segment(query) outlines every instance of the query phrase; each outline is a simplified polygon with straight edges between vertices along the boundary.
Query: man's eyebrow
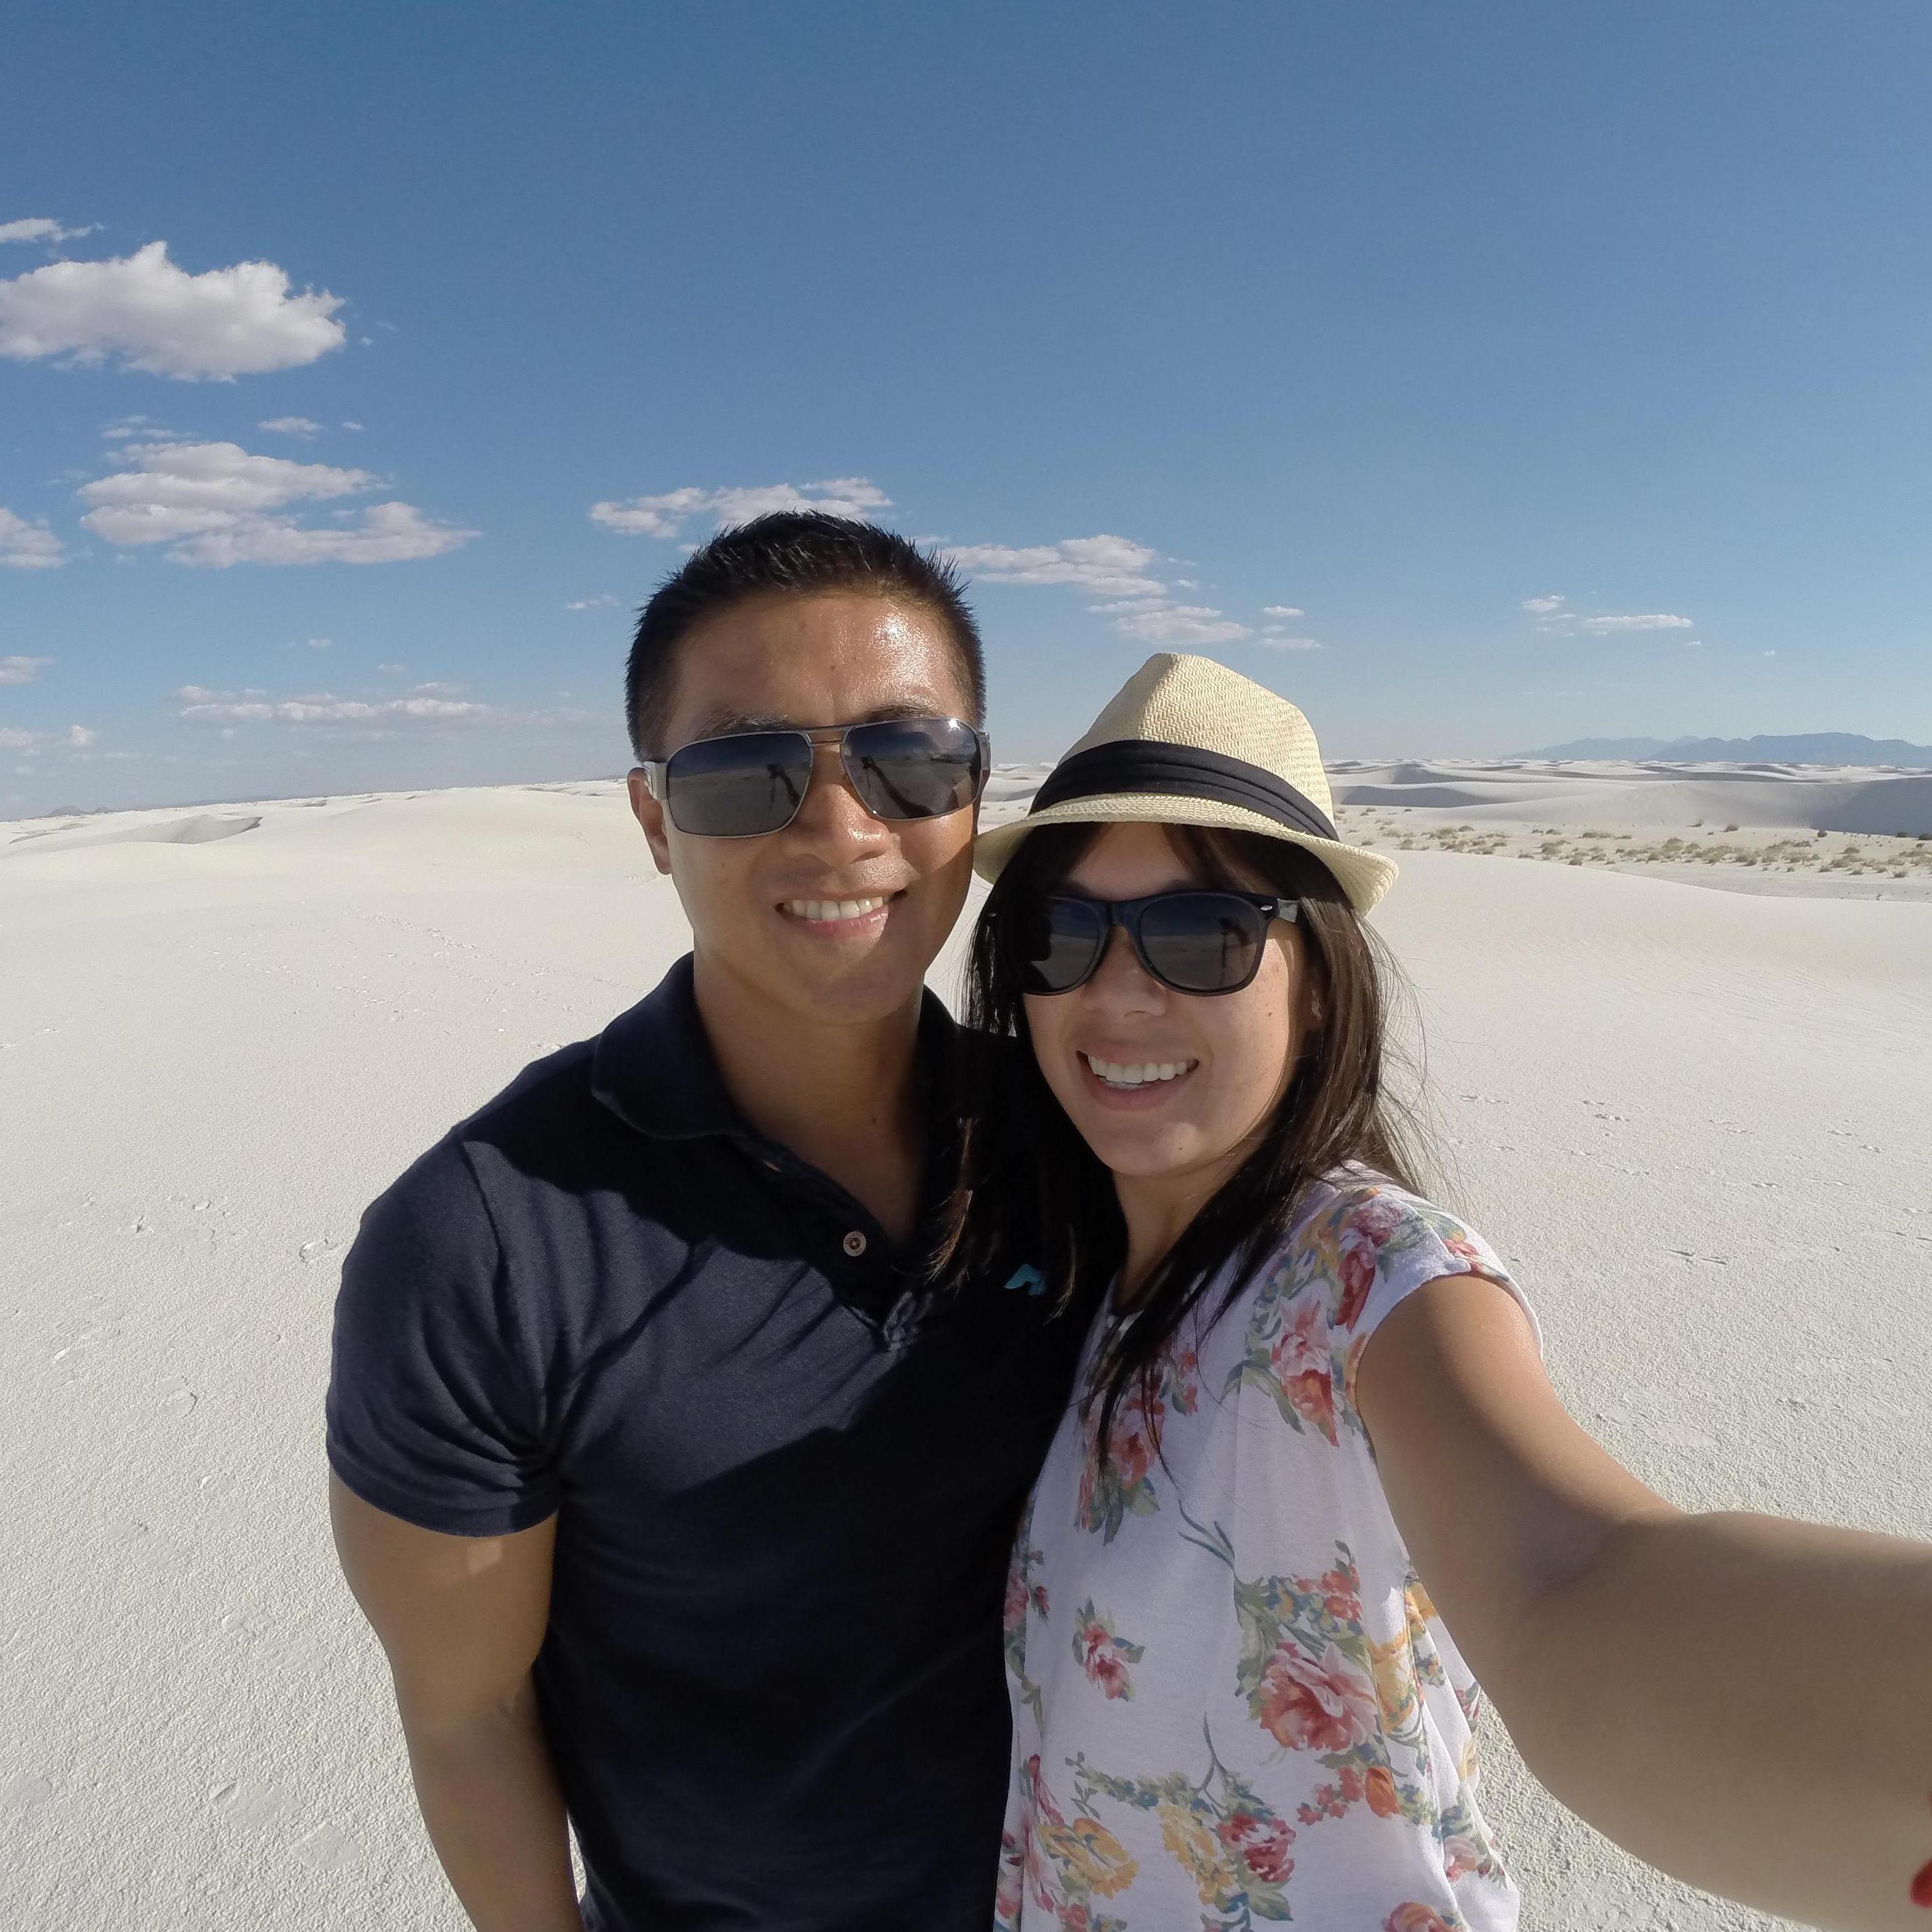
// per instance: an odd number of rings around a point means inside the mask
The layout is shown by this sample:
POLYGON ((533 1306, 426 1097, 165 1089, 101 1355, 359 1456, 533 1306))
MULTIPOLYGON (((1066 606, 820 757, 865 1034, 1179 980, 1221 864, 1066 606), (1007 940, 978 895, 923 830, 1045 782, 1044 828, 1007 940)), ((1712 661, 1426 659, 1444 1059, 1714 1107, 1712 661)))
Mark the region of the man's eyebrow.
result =
POLYGON ((871 707, 855 717, 834 721, 817 718, 802 718, 721 708, 700 714, 691 728, 691 740, 749 732, 820 728, 829 724, 890 722, 902 719, 951 715, 938 700, 901 700, 871 707))

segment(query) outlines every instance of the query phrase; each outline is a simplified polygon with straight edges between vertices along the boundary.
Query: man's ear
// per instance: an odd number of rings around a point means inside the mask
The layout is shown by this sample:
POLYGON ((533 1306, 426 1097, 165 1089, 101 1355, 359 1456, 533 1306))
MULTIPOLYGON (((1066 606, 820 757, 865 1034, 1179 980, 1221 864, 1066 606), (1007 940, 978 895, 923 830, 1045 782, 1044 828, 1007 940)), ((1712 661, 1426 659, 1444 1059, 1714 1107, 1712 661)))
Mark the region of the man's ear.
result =
POLYGON ((671 871, 664 807, 651 793, 644 770, 634 767, 627 774, 627 785, 632 809, 644 832, 658 872, 668 874, 671 871))

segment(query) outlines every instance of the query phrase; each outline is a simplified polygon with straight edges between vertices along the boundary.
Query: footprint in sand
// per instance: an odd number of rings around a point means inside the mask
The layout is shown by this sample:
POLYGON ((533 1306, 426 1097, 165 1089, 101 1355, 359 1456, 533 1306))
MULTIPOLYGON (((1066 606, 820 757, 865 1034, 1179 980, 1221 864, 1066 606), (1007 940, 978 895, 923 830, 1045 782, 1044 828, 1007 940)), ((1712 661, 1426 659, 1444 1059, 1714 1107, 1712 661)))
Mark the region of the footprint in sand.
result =
POLYGON ((286 1807, 286 1796, 274 1789, 248 1780, 232 1780, 218 1786, 209 1794, 210 1805, 224 1821, 250 1828, 258 1828, 273 1821, 286 1807))
POLYGON ((20 1772, 0 1778, 0 1810, 26 1810, 50 1802, 54 1791, 50 1780, 38 1774, 20 1772))
POLYGON ((312 1832, 291 1847, 294 1857, 314 1870, 325 1870, 340 1869, 355 1862, 359 1849, 355 1838, 338 1826, 326 1823, 312 1832))

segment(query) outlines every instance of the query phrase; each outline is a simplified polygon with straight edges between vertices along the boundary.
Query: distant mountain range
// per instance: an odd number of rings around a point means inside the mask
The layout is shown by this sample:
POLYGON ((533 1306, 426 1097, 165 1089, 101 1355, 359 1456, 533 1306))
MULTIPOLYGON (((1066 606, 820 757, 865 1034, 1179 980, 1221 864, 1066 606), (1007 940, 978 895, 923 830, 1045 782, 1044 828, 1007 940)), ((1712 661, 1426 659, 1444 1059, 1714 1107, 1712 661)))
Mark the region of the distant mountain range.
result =
POLYGON ((1652 738, 1586 739, 1514 755, 1548 759, 1652 760, 1676 762, 1784 763, 1873 766, 1885 765, 1932 767, 1932 747, 1898 740, 1876 740, 1859 734, 1823 733, 1784 736, 1758 736, 1748 739, 1682 738, 1667 742, 1652 738))

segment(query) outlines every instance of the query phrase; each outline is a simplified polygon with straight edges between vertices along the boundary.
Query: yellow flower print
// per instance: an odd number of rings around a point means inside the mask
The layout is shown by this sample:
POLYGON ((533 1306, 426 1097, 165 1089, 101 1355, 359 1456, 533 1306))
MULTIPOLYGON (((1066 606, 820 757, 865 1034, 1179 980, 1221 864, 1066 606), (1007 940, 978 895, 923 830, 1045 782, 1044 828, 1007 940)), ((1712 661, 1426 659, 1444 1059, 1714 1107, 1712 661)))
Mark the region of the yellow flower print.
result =
POLYGON ((1064 1823, 1042 1819, 1036 1824, 1036 1838, 1042 1851, 1066 1874, 1094 1894, 1109 1898, 1126 1889, 1138 1875, 1138 1864, 1118 1840, 1095 1820, 1078 1816, 1064 1823))
POLYGON ((1405 1599, 1412 1631, 1416 1630, 1427 1620, 1436 1618, 1438 1614, 1425 1588, 1418 1579, 1412 1576, 1405 1590, 1405 1599))
POLYGON ((1240 1875, 1222 1844, 1199 1818, 1174 1804, 1162 1804, 1157 1808, 1163 1843, 1169 1854, 1188 1870, 1196 1882, 1198 1897, 1203 1904, 1213 1906, 1241 1886, 1240 1875))
POLYGON ((1410 1720, 1418 1694, 1408 1636, 1406 1631, 1385 1643, 1370 1640, 1372 1678, 1386 1731, 1401 1730, 1410 1720))

